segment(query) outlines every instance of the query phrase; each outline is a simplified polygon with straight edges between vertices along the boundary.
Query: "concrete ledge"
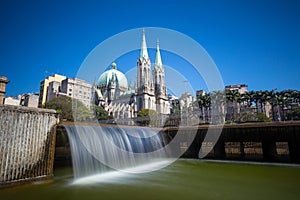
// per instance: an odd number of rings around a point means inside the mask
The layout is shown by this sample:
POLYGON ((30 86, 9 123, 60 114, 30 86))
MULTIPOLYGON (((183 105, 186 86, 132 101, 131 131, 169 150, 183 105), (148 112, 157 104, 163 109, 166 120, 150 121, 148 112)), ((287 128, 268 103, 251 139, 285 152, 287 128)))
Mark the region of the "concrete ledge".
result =
POLYGON ((48 113, 55 114, 57 113, 56 110, 50 109, 37 108, 29 107, 20 106, 4 105, 0 105, 0 110, 3 111, 14 111, 23 112, 34 113, 32 112, 37 113, 48 113))
POLYGON ((31 178, 24 179, 11 181, 7 182, 1 182, 0 185, 0 189, 9 188, 11 187, 22 186, 26 184, 29 184, 34 182, 43 181, 49 181, 53 179, 53 175, 49 176, 43 176, 31 178))

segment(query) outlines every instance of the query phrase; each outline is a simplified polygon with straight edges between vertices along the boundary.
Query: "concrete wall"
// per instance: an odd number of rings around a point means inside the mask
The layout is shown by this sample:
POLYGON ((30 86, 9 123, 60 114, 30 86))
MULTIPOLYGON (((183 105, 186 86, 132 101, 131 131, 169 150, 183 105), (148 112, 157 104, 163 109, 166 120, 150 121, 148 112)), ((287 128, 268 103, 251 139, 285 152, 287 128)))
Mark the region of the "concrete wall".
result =
POLYGON ((55 145, 55 126, 58 122, 58 116, 54 110, 11 106, 7 106, 0 106, 0 187, 32 180, 41 179, 52 177, 53 173, 53 165, 55 145))
MULTIPOLYGON (((213 141, 203 142, 207 132, 208 126, 188 127, 183 128, 182 132, 188 136, 192 129, 196 129, 197 133, 195 139, 189 148, 184 149, 184 145, 185 141, 181 141, 178 145, 177 149, 183 149, 184 151, 183 157, 193 158, 197 158, 201 147, 205 148, 210 146, 213 147, 207 157, 218 159, 231 159, 232 149, 231 144, 234 143, 239 145, 234 145, 238 155, 235 159, 244 160, 251 160, 251 156, 256 156, 252 158, 263 161, 267 161, 300 163, 300 122, 271 122, 269 123, 254 123, 234 125, 225 125, 222 130, 222 132, 217 142, 213 141), (280 154, 285 154, 289 158, 281 160, 280 154), (249 146, 254 154, 250 155, 249 146)), ((164 129, 165 137, 166 142, 170 141, 177 135, 178 128, 169 127, 169 128, 164 129)), ((211 126, 212 130, 211 134, 214 134, 214 129, 217 133, 220 127, 216 126, 211 126)))
MULTIPOLYGON (((269 161, 293 163, 300 163, 300 122, 286 122, 276 123, 273 122, 269 123, 254 123, 234 125, 224 125, 220 138, 215 145, 214 142, 203 142, 207 132, 208 126, 188 127, 181 128, 182 138, 174 147, 174 152, 182 152, 182 157, 199 159, 199 154, 201 147, 209 149, 211 152, 204 158, 215 159, 219 159, 259 161, 269 161), (196 132, 196 136, 191 145, 187 147, 187 141, 191 141, 191 130, 196 132)), ((56 147, 55 162, 57 166, 70 165, 71 161, 70 147, 67 134, 65 128, 61 125, 57 127, 57 134, 56 147)), ((161 131, 164 137, 164 142, 169 143, 178 133, 178 127, 167 127, 161 131)), ((99 124, 94 124, 82 123, 83 126, 99 126, 99 124)), ((211 134, 214 134, 214 130, 216 131, 221 127, 213 126, 211 134)), ((101 126, 109 126, 111 127, 118 126, 109 124, 101 124, 101 126)), ((138 128, 135 126, 123 126, 127 127, 138 128)), ((75 123, 64 123, 68 125, 72 125, 75 123)))

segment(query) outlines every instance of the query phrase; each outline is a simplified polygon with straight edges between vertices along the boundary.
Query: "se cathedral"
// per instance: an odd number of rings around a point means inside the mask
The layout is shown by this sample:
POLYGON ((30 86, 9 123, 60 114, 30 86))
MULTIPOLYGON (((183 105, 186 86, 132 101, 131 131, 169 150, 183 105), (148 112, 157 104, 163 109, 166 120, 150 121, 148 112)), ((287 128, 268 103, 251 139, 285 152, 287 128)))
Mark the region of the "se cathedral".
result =
POLYGON ((115 63, 112 63, 111 68, 103 73, 98 80, 98 84, 94 86, 95 103, 103 107, 115 118, 120 119, 125 118, 132 118, 136 117, 138 112, 143 109, 151 109, 162 115, 166 115, 170 113, 170 107, 167 94, 167 88, 165 80, 165 72, 160 53, 159 44, 157 41, 155 63, 151 67, 151 62, 148 53, 145 34, 143 29, 142 37, 142 41, 139 58, 137 60, 137 80, 133 87, 130 82, 129 86, 126 76, 118 70, 115 63))

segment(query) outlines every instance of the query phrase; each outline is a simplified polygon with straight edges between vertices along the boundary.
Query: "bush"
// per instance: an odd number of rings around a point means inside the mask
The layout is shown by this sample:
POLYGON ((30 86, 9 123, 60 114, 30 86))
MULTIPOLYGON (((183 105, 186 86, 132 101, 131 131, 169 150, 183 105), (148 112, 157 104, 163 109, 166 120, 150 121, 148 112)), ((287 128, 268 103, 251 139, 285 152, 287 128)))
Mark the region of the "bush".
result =
POLYGON ((287 114, 287 120, 300 120, 300 106, 298 106, 294 108, 288 111, 287 110, 286 116, 287 114))
POLYGON ((137 115, 138 117, 137 121, 136 121, 138 125, 143 126, 147 126, 155 124, 155 122, 150 118, 154 118, 158 116, 157 112, 153 110, 149 109, 143 109, 139 111, 137 115))
POLYGON ((235 121, 239 123, 254 122, 271 122, 271 119, 266 116, 265 114, 258 112, 259 113, 247 112, 243 112, 241 113, 236 117, 235 121))

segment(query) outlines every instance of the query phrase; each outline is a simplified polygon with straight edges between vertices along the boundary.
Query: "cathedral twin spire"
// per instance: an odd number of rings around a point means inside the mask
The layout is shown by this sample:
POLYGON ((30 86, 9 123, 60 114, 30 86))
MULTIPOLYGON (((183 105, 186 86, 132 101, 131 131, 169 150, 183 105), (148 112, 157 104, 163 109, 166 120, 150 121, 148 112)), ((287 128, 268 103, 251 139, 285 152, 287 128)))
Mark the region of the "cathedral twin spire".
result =
MULTIPOLYGON (((147 45, 146 42, 145 31, 143 28, 142 33, 142 41, 140 53, 140 60, 142 61, 146 60, 146 61, 150 60, 149 56, 148 55, 147 45)), ((163 67, 162 62, 160 51, 159 45, 159 41, 157 39, 156 48, 156 54, 154 66, 161 68, 163 67)))
POLYGON ((159 41, 157 39, 156 48, 156 55, 155 60, 152 71, 152 77, 150 74, 150 59, 148 53, 145 34, 145 30, 143 28, 142 35, 142 40, 140 52, 140 57, 138 60, 138 64, 137 85, 139 89, 139 93, 149 93, 161 94, 165 95, 165 91, 166 85, 165 87, 164 72, 164 68, 162 62, 159 45, 159 41))
POLYGON ((149 59, 147 48, 145 35, 145 31, 143 28, 142 35, 142 41, 140 54, 140 58, 141 60, 145 60, 149 59))
POLYGON ((159 41, 157 39, 156 50, 156 55, 155 62, 155 66, 161 68, 163 67, 162 62, 161 56, 160 53, 159 45, 159 41))

